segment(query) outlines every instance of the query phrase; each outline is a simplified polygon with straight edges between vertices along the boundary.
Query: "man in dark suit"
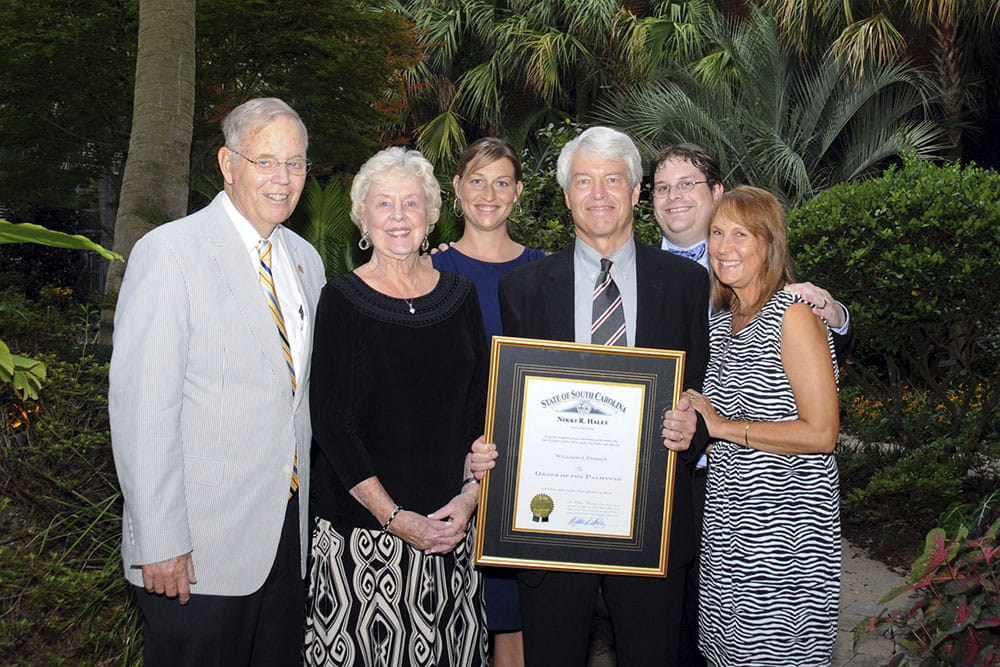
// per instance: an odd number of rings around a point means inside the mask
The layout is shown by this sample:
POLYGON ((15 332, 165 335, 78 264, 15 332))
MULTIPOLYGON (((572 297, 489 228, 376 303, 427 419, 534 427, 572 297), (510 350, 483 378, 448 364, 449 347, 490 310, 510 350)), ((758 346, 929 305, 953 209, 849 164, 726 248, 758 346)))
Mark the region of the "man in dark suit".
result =
MULTIPOLYGON (((695 264, 634 241, 632 211, 638 202, 642 172, 640 154, 629 137, 611 128, 593 127, 565 146, 558 159, 558 179, 574 221, 576 240, 564 250, 510 272, 500 283, 501 314, 505 333, 513 336, 682 350, 686 352, 684 387, 700 387, 707 358, 708 281, 705 272, 695 264), (607 321, 618 321, 607 339, 598 339, 607 321), (613 291, 612 298, 598 306, 606 291, 613 291)), ((685 571, 695 553, 689 469, 704 448, 707 439, 703 423, 695 419, 685 398, 664 416, 664 445, 679 452, 681 463, 676 470, 667 578, 657 578, 581 573, 525 571, 519 577, 527 665, 584 665, 597 590, 602 590, 613 628, 618 665, 675 665, 685 571)))

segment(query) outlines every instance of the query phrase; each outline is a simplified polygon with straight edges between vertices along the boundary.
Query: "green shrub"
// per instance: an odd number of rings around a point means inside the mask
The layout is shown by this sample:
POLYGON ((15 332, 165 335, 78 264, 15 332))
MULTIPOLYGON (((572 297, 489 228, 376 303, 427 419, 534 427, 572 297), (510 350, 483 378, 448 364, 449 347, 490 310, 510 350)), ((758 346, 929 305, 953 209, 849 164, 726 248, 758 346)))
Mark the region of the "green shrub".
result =
POLYGON ((963 378, 974 385, 981 375, 996 373, 998 324, 994 313, 1000 305, 1000 260, 1000 174, 972 166, 940 165, 908 159, 901 168, 892 167, 880 178, 841 184, 789 213, 790 244, 802 276, 828 288, 849 306, 860 341, 855 357, 860 363, 889 372, 891 381, 915 379, 928 389, 945 379, 963 378))
POLYGON ((856 438, 856 445, 843 447, 840 456, 845 516, 876 523, 887 519, 886 506, 924 533, 947 505, 978 496, 997 485, 1000 454, 1000 325, 994 314, 1000 305, 1000 195, 1000 173, 971 166, 905 160, 876 179, 841 184, 789 213, 790 244, 802 278, 824 286, 849 306, 857 340, 853 360, 842 377, 842 429, 856 438))

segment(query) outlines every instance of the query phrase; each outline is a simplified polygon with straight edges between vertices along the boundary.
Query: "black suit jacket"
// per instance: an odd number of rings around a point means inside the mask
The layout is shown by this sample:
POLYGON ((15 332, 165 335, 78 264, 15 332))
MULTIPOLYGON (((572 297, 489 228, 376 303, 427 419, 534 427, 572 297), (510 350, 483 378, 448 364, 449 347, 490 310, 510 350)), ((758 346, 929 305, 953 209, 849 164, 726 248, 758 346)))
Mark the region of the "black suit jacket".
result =
MULTIPOLYGON (((686 352, 684 387, 700 390, 708 357, 708 281, 706 271, 696 263, 631 240, 636 244, 637 318, 634 340, 637 347, 682 350, 686 352)), ((504 335, 566 341, 575 341, 574 314, 574 243, 563 250, 518 268, 500 279, 499 296, 504 335)), ((681 465, 676 466, 673 513, 668 568, 672 570, 690 562, 695 553, 695 536, 690 483, 691 469, 707 445, 707 431, 700 416, 691 449, 680 454, 681 465)))

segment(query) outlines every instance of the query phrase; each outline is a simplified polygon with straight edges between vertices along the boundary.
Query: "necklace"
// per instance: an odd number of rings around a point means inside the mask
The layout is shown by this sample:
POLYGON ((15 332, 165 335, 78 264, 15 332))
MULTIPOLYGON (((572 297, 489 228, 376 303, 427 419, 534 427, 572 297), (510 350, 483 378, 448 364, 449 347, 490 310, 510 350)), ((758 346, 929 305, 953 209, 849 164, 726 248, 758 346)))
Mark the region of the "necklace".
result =
POLYGON ((415 313, 415 309, 414 307, 411 299, 407 299, 403 298, 404 302, 407 304, 410 315, 415 313))

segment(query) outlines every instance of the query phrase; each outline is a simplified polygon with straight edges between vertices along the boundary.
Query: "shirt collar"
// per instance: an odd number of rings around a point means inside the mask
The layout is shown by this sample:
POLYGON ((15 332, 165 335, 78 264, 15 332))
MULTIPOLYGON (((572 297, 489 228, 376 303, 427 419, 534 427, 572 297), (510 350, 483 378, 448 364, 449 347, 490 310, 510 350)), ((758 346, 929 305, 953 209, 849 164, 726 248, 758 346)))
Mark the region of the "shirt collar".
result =
POLYGON ((665 237, 661 237, 661 249, 672 252, 676 254, 681 254, 687 252, 691 252, 695 251, 701 247, 707 247, 707 240, 696 243, 688 247, 681 247, 673 243, 665 237))
MULTIPOLYGON (((600 263, 603 255, 578 237, 575 242, 574 255, 584 268, 591 272, 596 272, 600 270, 600 263)), ((612 266, 624 271, 626 267, 634 263, 635 253, 635 242, 633 236, 608 258, 613 262, 612 266)))
MULTIPOLYGON (((226 192, 222 192, 222 204, 239 235, 247 252, 256 251, 257 246, 261 239, 260 235, 252 225, 237 209, 226 192)), ((280 245, 281 237, 283 226, 279 224, 274 230, 268 239, 275 246, 280 245)))

